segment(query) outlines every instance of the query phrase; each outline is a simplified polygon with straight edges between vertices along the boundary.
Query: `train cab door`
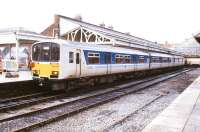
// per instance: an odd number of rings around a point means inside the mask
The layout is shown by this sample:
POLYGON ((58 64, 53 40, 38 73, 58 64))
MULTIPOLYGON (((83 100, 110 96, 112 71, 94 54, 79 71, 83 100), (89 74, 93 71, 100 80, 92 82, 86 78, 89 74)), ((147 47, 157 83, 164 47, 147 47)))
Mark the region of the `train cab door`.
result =
POLYGON ((76 63, 75 61, 76 65, 76 77, 80 77, 81 75, 81 50, 79 49, 76 50, 76 56, 75 54, 76 58, 76 63))
POLYGON ((111 74, 111 53, 105 53, 105 63, 107 66, 106 70, 106 74, 111 74))

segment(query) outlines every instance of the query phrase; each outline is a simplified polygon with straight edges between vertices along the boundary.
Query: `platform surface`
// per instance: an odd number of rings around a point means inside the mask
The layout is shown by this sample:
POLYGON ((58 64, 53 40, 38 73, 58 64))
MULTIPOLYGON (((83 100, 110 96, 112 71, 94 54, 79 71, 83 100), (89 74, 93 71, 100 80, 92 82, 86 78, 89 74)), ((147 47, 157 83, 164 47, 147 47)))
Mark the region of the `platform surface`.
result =
POLYGON ((32 80, 31 72, 29 71, 19 71, 18 74, 19 72, 19 77, 6 78, 5 75, 6 73, 5 72, 2 74, 0 74, 0 84, 12 82, 16 82, 27 81, 32 80))
POLYGON ((188 88, 171 103, 166 109, 162 112, 148 125, 144 128, 142 132, 200 132, 200 77, 198 77, 188 88))

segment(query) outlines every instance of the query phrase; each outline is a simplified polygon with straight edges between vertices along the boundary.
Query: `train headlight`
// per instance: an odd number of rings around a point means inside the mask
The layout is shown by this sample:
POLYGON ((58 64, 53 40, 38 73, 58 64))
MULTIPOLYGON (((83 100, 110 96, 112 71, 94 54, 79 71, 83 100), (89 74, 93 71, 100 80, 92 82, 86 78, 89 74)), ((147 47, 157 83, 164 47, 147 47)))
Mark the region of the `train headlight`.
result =
POLYGON ((52 71, 52 75, 58 75, 60 73, 57 71, 52 71))
POLYGON ((39 74, 39 70, 33 70, 33 74, 39 74))

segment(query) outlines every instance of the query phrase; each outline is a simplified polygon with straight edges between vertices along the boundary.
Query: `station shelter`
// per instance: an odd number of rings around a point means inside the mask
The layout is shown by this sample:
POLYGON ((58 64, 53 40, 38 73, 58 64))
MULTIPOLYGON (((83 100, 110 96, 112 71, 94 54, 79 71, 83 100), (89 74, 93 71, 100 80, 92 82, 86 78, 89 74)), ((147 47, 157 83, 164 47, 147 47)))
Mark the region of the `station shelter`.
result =
POLYGON ((50 39, 53 37, 49 37, 30 31, 23 28, 11 28, 9 29, 4 29, 0 30, 0 72, 3 71, 23 71, 30 70, 31 52, 31 45, 36 42, 48 39, 50 39))

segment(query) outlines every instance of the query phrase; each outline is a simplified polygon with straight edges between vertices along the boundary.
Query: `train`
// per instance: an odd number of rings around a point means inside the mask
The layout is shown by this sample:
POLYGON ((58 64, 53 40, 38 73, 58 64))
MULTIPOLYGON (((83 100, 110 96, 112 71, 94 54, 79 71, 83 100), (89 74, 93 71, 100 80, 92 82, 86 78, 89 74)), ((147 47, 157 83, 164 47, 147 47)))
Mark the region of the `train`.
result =
POLYGON ((48 84, 52 89, 71 89, 80 84, 88 83, 92 85, 98 83, 116 79, 126 74, 135 75, 132 73, 139 72, 160 69, 172 67, 182 66, 185 64, 185 60, 184 56, 149 51, 145 51, 122 47, 118 47, 106 45, 101 45, 84 43, 68 41, 66 40, 56 39, 47 41, 37 42, 32 45, 32 78, 36 81, 38 85, 44 85, 48 84))

